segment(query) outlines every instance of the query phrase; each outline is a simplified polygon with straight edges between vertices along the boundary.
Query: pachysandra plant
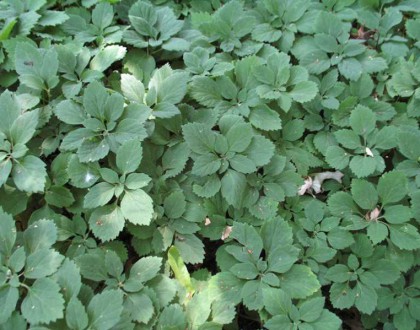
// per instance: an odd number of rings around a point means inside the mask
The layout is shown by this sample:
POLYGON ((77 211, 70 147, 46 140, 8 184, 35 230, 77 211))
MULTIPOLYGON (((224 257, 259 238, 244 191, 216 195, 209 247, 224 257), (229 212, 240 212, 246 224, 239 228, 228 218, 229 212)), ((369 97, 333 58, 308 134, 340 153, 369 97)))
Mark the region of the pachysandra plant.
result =
POLYGON ((413 330, 420 327, 420 232, 420 129, 420 5, 418 1, 376 0, 213 0, 209 1, 139 0, 0 0, 0 329, 61 329, 82 330, 187 329, 191 330, 264 329, 336 330, 346 328, 413 330))

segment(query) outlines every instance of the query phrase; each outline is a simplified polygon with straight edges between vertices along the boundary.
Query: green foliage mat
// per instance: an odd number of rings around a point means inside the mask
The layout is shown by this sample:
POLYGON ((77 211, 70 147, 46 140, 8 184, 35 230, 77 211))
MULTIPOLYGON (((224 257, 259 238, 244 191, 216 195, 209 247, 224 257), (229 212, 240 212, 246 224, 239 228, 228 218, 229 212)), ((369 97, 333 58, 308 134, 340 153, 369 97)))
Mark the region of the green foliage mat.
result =
POLYGON ((0 0, 0 329, 142 330, 290 329, 309 330, 361 329, 410 330, 420 329, 420 128, 420 0, 0 0))

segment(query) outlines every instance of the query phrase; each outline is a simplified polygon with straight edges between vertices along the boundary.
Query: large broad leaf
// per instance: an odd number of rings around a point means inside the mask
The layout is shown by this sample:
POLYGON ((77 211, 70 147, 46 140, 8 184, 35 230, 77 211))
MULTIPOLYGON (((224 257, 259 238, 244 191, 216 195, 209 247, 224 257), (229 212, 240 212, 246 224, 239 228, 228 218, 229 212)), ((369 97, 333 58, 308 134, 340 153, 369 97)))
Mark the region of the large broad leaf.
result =
POLYGON ((116 161, 118 167, 122 173, 130 173, 136 171, 141 162, 142 156, 142 148, 140 142, 137 140, 126 141, 123 145, 121 145, 117 152, 117 156, 116 161))
POLYGON ((106 205, 106 206, 97 208, 93 211, 89 219, 90 228, 95 236, 104 242, 114 239, 117 237, 124 227, 125 221, 123 214, 120 208, 113 205, 106 205))
POLYGON ((222 184, 221 191, 223 196, 229 204, 234 206, 234 207, 238 208, 242 207, 245 196, 247 189, 247 184, 245 175, 241 173, 237 172, 233 170, 228 170, 221 180, 222 184))
POLYGON ((316 276, 309 267, 302 265, 294 265, 291 270, 281 276, 281 286, 284 291, 289 294, 291 298, 296 299, 302 299, 307 297, 318 291, 321 287, 316 276))
POLYGON ((12 175, 14 182, 18 188, 23 191, 30 192, 42 192, 45 186, 47 173, 45 167, 46 167, 45 163, 38 158, 31 155, 29 155, 24 158, 19 160, 14 166, 12 171, 12 175))
POLYGON ((25 144, 31 139, 35 132, 36 127, 38 124, 38 118, 39 114, 37 110, 33 110, 35 111, 30 111, 26 112, 18 117, 13 123, 10 129, 10 137, 14 144, 25 144))
POLYGON ((6 285, 7 286, 3 286, 0 290, 0 324, 2 324, 7 321, 12 314, 12 312, 16 309, 16 305, 19 298, 19 292, 17 288, 6 285))
POLYGON ((79 330, 84 329, 88 326, 88 316, 85 309, 83 305, 77 297, 78 296, 73 296, 69 301, 66 310, 66 323, 71 329, 75 329, 79 330))
POLYGON ((362 136, 365 136, 374 130, 376 123, 376 116, 372 110, 364 106, 359 105, 351 112, 350 119, 350 125, 353 130, 358 134, 362 136))
POLYGON ((0 255, 6 256, 10 256, 16 239, 16 231, 15 222, 12 217, 12 216, 4 212, 0 206, 0 255))
POLYGON ((101 182, 90 188, 84 199, 84 208, 95 208, 104 205, 109 202, 114 195, 115 189, 114 185, 106 182, 101 182))
POLYGON ((282 125, 282 121, 278 113, 265 105, 259 105, 259 106, 251 110, 251 115, 250 113, 249 119, 252 125, 257 128, 266 131, 277 130, 281 129, 282 125))
POLYGON ((89 317, 89 323, 91 327, 100 330, 104 330, 111 329, 114 325, 118 323, 121 313, 123 309, 123 295, 122 291, 118 290, 107 290, 100 294, 94 296, 88 305, 87 310, 89 317))
POLYGON ((214 149, 216 138, 216 134, 209 128, 203 124, 197 123, 190 123, 183 126, 182 129, 185 141, 193 152, 200 154, 206 154, 210 152, 214 149))
POLYGON ((406 175, 403 172, 388 172, 381 176, 378 183, 377 190, 378 188, 378 193, 383 205, 399 202, 400 200, 404 198, 408 191, 408 183, 406 175))
POLYGON ((63 317, 64 300, 60 292, 60 288, 56 282, 48 278, 40 278, 34 282, 28 291, 27 295, 23 301, 21 307, 22 314, 28 322, 35 324, 40 323, 49 323, 63 317))
POLYGON ((367 181, 366 180, 354 179, 351 185, 351 191, 353 198, 360 207, 366 210, 372 210, 376 207, 378 200, 378 195, 374 186, 374 185, 367 181))
POLYGON ((34 279, 42 278, 50 275, 56 272, 58 268, 61 264, 64 258, 64 256, 60 254, 56 251, 52 249, 40 249, 27 256, 25 271, 25 277, 29 278, 34 279))
POLYGON ((56 242, 57 238, 57 230, 56 226, 53 221, 44 219, 35 222, 26 229, 23 234, 24 242, 25 249, 28 254, 44 248, 49 248, 56 242))
POLYGON ((416 227, 410 224, 405 224, 401 225, 390 225, 390 237, 392 242, 401 249, 406 250, 414 250, 420 248, 420 235, 416 227))
POLYGON ((90 68, 97 71, 102 72, 105 70, 115 62, 124 58, 126 52, 126 48, 121 46, 115 45, 110 45, 100 50, 95 56, 90 63, 90 68))
POLYGON ((153 201, 149 195, 144 191, 139 189, 139 190, 130 191, 126 191, 124 196, 121 202, 121 210, 125 218, 134 224, 143 225, 149 225, 152 219, 153 213, 153 201))
POLYGON ((236 240, 246 248, 249 254, 253 254, 254 256, 259 257, 263 247, 263 242, 259 234, 255 228, 247 224, 235 222, 233 226, 233 229, 230 237, 236 240))
POLYGON ((226 132, 226 136, 229 146, 229 151, 238 152, 242 152, 250 145, 253 134, 252 133, 252 129, 251 125, 244 123, 240 123, 231 127, 227 133, 226 132))

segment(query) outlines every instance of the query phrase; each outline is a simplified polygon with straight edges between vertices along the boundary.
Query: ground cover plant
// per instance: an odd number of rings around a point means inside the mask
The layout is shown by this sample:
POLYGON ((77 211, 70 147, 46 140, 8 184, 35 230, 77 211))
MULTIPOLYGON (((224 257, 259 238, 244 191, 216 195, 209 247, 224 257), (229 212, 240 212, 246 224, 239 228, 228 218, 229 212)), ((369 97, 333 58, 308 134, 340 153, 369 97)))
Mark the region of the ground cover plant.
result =
POLYGON ((420 127, 420 2, 416 0, 105 0, 0 0, 0 329, 98 329, 192 329, 292 329, 307 330, 366 329, 407 330, 420 328, 420 127))

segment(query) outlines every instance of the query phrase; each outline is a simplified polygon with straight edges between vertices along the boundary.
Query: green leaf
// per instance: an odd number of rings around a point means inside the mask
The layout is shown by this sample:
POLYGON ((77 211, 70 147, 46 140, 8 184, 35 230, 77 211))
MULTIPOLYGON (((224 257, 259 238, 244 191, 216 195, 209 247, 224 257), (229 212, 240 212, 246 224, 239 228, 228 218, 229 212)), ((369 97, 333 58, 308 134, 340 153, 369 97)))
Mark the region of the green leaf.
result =
POLYGON ((264 325, 267 329, 271 330, 282 329, 290 329, 293 325, 292 321, 290 320, 288 316, 284 315, 275 315, 275 316, 269 319, 264 325))
POLYGON ((317 297, 319 298, 314 298, 304 301, 300 307, 299 306, 300 319, 306 322, 313 322, 317 320, 321 315, 322 314, 325 301, 325 297, 317 297))
POLYGON ((310 101, 315 98, 316 95, 318 91, 317 85, 315 82, 309 81, 302 81, 295 85, 293 89, 291 90, 289 94, 295 102, 304 103, 310 101))
POLYGON ((104 330, 111 329, 119 321, 123 308, 123 293, 119 290, 108 290, 94 296, 88 305, 87 310, 89 317, 89 323, 90 327, 100 330, 104 330))
POLYGON ((16 239, 16 231, 15 222, 12 216, 7 213, 0 207, 0 255, 5 256, 10 256, 16 239))
POLYGON ((271 141, 264 137, 260 135, 255 135, 252 139, 251 143, 245 151, 244 153, 248 158, 254 162, 256 166, 263 166, 269 163, 270 159, 273 157, 275 149, 274 145, 271 141))
POLYGON ((376 221, 372 221, 367 228, 367 234, 371 241, 375 245, 381 242, 386 238, 388 237, 388 229, 386 225, 382 223, 376 221))
POLYGON ((16 308, 16 305, 19 298, 19 292, 17 288, 9 286, 3 286, 0 290, 0 324, 4 324, 11 316, 13 312, 16 308))
POLYGON ((255 228, 247 224, 235 222, 233 226, 232 233, 231 231, 230 237, 236 240, 245 247, 249 251, 247 252, 255 256, 259 256, 263 248, 263 242, 260 236, 255 228))
POLYGON ((74 261, 66 258, 59 269, 53 276, 52 278, 55 279, 62 289, 62 292, 66 301, 68 301, 74 296, 78 295, 82 285, 80 271, 78 267, 74 261))
POLYGON ((396 265, 388 260, 377 260, 369 270, 378 280, 380 284, 392 284, 400 277, 400 273, 396 265))
POLYGON ((345 265, 339 264, 335 264, 337 265, 334 265, 328 269, 325 275, 326 279, 330 280, 335 282, 342 283, 349 281, 351 273, 350 274, 349 268, 345 265))
POLYGON ((192 170, 192 174, 199 176, 206 176, 211 175, 215 173, 220 169, 221 165, 221 160, 218 155, 216 155, 212 153, 211 153, 200 155, 194 159, 194 164, 192 170))
POLYGON ((45 194, 45 199, 48 204, 51 205, 58 207, 67 207, 71 206, 74 202, 75 201, 74 197, 69 189, 66 188, 61 186, 51 186, 45 194))
POLYGON ((153 201, 149 195, 142 190, 138 190, 130 191, 126 191, 124 196, 121 202, 121 210, 125 218, 129 220, 131 223, 141 225, 149 225, 152 219, 154 212, 153 205, 153 201))
POLYGON ((96 208, 92 213, 89 219, 89 224, 90 228, 95 236, 104 242, 109 241, 115 239, 124 228, 125 220, 122 212, 120 208, 113 205, 107 205, 105 206, 96 208))
POLYGON ((165 214, 170 218, 176 219, 177 218, 181 217, 185 211, 186 207, 186 204, 185 197, 182 191, 175 191, 165 198, 164 202, 165 214))
POLYGON ((303 134, 305 130, 303 120, 296 119, 286 122, 288 123, 284 125, 282 132, 283 132, 283 139, 287 141, 295 141, 302 137, 303 134))
POLYGON ((90 63, 90 68, 97 71, 102 72, 109 68, 113 63, 119 60, 123 59, 126 53, 126 48, 121 46, 115 45, 111 45, 103 48, 95 55, 90 63))
POLYGON ((365 136, 374 130, 376 126, 376 117, 373 111, 367 107, 359 105, 350 113, 350 125, 353 130, 358 134, 362 136, 365 136))
POLYGON ((144 99, 145 89, 143 83, 137 79, 132 75, 128 74, 122 74, 121 77, 121 89, 123 93, 123 94, 128 100, 142 104, 144 103, 144 99))
POLYGON ((19 117, 20 113, 20 108, 18 103, 15 97, 12 93, 8 91, 4 91, 0 96, 0 115, 2 119, 0 122, 0 131, 4 133, 7 136, 9 136, 10 129, 12 126, 15 120, 19 117))
POLYGON ((268 289, 263 289, 264 305, 265 309, 272 315, 283 314, 287 315, 290 311, 292 306, 292 302, 290 298, 287 293, 280 289, 270 288, 266 288, 268 289))
POLYGON ((358 282, 355 289, 356 290, 356 294, 355 305, 359 311, 369 315, 374 311, 377 305, 377 299, 378 299, 376 291, 372 288, 359 282, 358 282))
POLYGON ((347 58, 343 60, 338 64, 338 68, 341 74, 346 78, 350 80, 355 81, 359 79, 363 71, 363 69, 361 63, 357 60, 353 58, 347 58))
POLYGON ((361 143, 360 138, 354 131, 346 129, 342 129, 344 130, 339 130, 335 132, 334 131, 334 136, 339 143, 346 148, 351 149, 356 149, 362 147, 361 143))
POLYGON ((241 279, 250 280, 254 279, 258 276, 259 272, 255 265, 252 263, 246 262, 248 263, 238 263, 233 265, 230 269, 231 272, 236 276, 241 279))
POLYGON ((56 272, 59 267, 64 259, 64 256, 55 251, 51 249, 40 249, 27 256, 25 271, 25 277, 33 279, 37 279, 45 277, 51 275, 56 272))
POLYGON ((394 171, 392 172, 388 172, 382 175, 379 180, 377 188, 379 196, 383 205, 387 205, 391 203, 395 203, 399 201, 404 198, 408 191, 408 186, 407 177, 401 172, 394 171))
POLYGON ((247 189, 247 184, 245 175, 241 173, 229 169, 223 177, 221 181, 222 184, 221 189, 222 195, 230 205, 232 205, 237 208, 243 207, 242 206, 245 196, 247 189))
POLYGON ((35 132, 35 130, 38 124, 38 120, 39 114, 37 110, 32 110, 34 111, 29 111, 24 113, 17 118, 13 123, 10 129, 10 137, 14 144, 25 144, 31 139, 35 132))
POLYGON ((262 130, 267 131, 277 130, 281 129, 282 125, 282 121, 278 113, 265 105, 260 105, 252 109, 249 118, 250 123, 255 127, 262 130))
POLYGON ((198 327, 206 322, 211 312, 211 302, 208 298, 207 292, 201 292, 195 294, 189 302, 186 309, 186 315, 192 327, 198 327))
POLYGON ((111 199, 114 195, 115 191, 115 186, 106 182, 100 182, 92 187, 85 196, 84 201, 84 208, 95 208, 107 204, 111 199))
POLYGON ((410 224, 404 224, 402 225, 391 225, 389 229, 390 231, 390 237, 392 242, 401 249, 406 250, 412 250, 420 248, 420 235, 418 232, 417 228, 410 224))
POLYGON ((398 135, 398 149, 403 155, 409 159, 416 161, 420 158, 420 152, 418 146, 419 145, 415 142, 419 139, 420 133, 417 131, 411 131, 401 130, 398 135))
POLYGON ((30 192, 42 192, 45 186, 47 173, 46 170, 46 166, 43 161, 36 157, 31 155, 29 155, 24 158, 19 160, 14 166, 12 171, 12 175, 14 182, 19 190, 30 192))
POLYGON ((361 156, 357 155, 352 158, 349 164, 349 166, 353 173, 359 178, 367 177, 368 176, 375 172, 377 166, 377 162, 375 158, 374 157, 366 156, 361 156))
POLYGON ((203 124, 197 123, 188 123, 190 124, 183 125, 182 129, 185 141, 193 152, 200 154, 206 154, 212 151, 214 147, 216 139, 216 135, 208 127, 203 124))
POLYGON ((339 227, 337 227, 332 230, 328 232, 328 240, 331 246, 336 249, 343 249, 349 246, 355 242, 351 233, 339 227))
POLYGON ((109 152, 110 148, 106 140, 91 139, 93 140, 84 140, 80 146, 78 150, 78 154, 80 162, 92 162, 97 161, 107 156, 109 152))
POLYGON ((27 295, 23 301, 21 307, 22 314, 29 323, 37 324, 38 323, 49 323, 63 317, 64 299, 60 293, 60 289, 57 283, 48 278, 40 278, 35 281, 28 291, 27 295))
POLYGON ((149 281, 157 276, 162 266, 162 258, 158 257, 154 257, 148 256, 150 257, 144 257, 139 260, 131 267, 130 272, 130 281, 134 281, 142 283, 149 281))
POLYGON ((362 208, 366 210, 373 210, 377 206, 378 200, 378 193, 377 193, 374 185, 366 180, 354 179, 351 185, 351 191, 354 201, 362 208))
POLYGON ((248 124, 244 123, 239 123, 234 125, 230 128, 226 134, 227 139, 229 147, 229 151, 238 152, 243 152, 250 145, 252 137, 252 126, 248 124))
POLYGON ((402 205, 393 205, 391 206, 385 207, 385 212, 384 217, 387 221, 388 223, 397 224, 401 224, 409 221, 412 217, 412 213, 409 207, 402 205))
POLYGON ((54 112, 57 117, 63 122, 67 124, 74 125, 79 125, 83 123, 86 118, 86 116, 81 106, 80 106, 75 102, 70 100, 66 100, 61 102, 55 107, 54 112))
POLYGON ((328 200, 327 204, 330 211, 332 215, 343 218, 343 217, 347 217, 358 213, 358 209, 351 196, 345 192, 341 191, 333 194, 328 200))
POLYGON ((130 313, 132 318, 138 322, 145 323, 149 322, 152 317, 154 313, 154 308, 153 303, 149 296, 143 293, 133 293, 128 295, 124 303, 124 311, 130 313))
POLYGON ((302 299, 307 297, 318 291, 321 287, 318 281, 316 276, 309 267, 302 265, 294 265, 291 270, 281 276, 281 286, 284 291, 289 294, 292 299, 302 299))
POLYGON ((175 72, 161 82, 158 87, 158 102, 166 102, 172 104, 176 104, 182 101, 186 93, 187 89, 187 84, 189 77, 187 73, 183 72, 175 72))
POLYGON ((77 297, 73 296, 68 303, 66 310, 66 314, 65 317, 67 326, 71 329, 80 330, 85 329, 88 325, 88 316, 83 305, 77 297))
POLYGON ((176 239, 174 244, 177 248, 183 259, 186 263, 197 264, 203 262, 205 253, 204 249, 204 245, 202 241, 196 236, 192 234, 186 234, 177 239, 176 239))
POLYGON ((349 163, 350 157, 350 155, 343 149, 337 146, 329 146, 326 151, 325 158, 329 165, 336 169, 341 170, 347 167, 349 163))
POLYGON ((120 146, 117 152, 116 162, 117 166, 122 173, 130 173, 136 171, 139 166, 142 159, 142 150, 141 143, 137 140, 131 140, 126 142, 120 146))
POLYGON ((183 329, 187 326, 185 314, 181 306, 177 304, 172 304, 165 307, 159 317, 159 320, 157 325, 157 329, 166 329, 170 330, 183 329))
POLYGON ((25 249, 28 254, 42 249, 49 248, 56 242, 57 238, 57 229, 53 221, 44 219, 35 222, 30 225, 24 232, 23 236, 24 240, 25 249))
POLYGON ((342 323, 341 319, 333 313, 325 309, 321 312, 321 316, 314 322, 310 325, 316 330, 330 330, 339 329, 342 323))

